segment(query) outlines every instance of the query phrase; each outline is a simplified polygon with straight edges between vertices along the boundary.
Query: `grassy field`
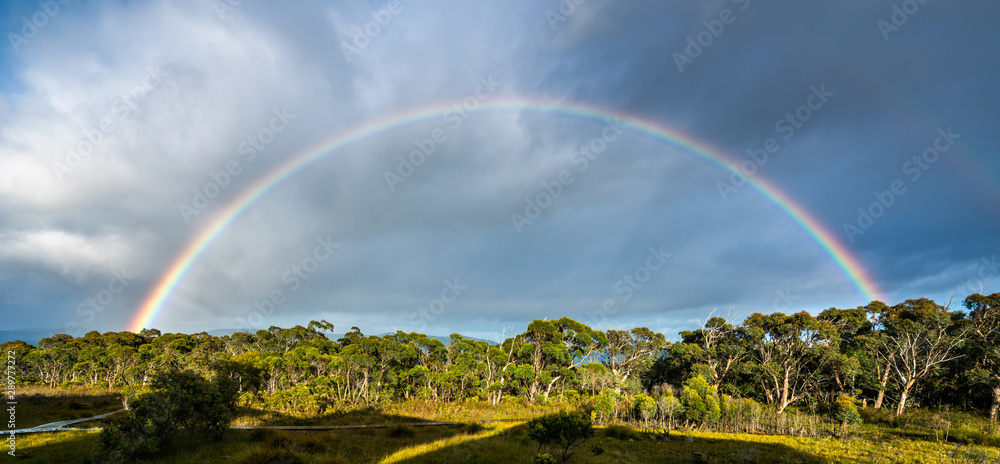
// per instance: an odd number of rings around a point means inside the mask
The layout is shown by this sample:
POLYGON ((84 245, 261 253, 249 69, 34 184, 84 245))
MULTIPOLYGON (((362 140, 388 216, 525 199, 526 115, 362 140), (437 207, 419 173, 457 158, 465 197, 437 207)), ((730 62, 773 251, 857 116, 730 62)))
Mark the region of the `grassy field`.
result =
MULTIPOLYGON (((289 464, 378 463, 382 464, 455 463, 509 464, 530 462, 537 445, 527 438, 523 424, 506 423, 477 426, 416 427, 407 425, 377 429, 355 429, 331 431, 230 431, 220 444, 183 436, 169 455, 147 462, 161 464, 228 462, 247 464, 289 464)), ((703 432, 674 432, 665 442, 637 434, 633 437, 603 428, 569 461, 575 463, 751 463, 755 462, 808 463, 1000 463, 1000 452, 997 448, 929 442, 922 440, 815 439, 791 437, 703 432)), ((18 439, 18 463, 87 463, 97 448, 97 432, 67 432, 24 436, 18 439)))
MULTIPOLYGON (((291 417, 251 410, 245 411, 238 422, 277 425, 331 425, 392 423, 392 427, 322 431, 229 430, 221 443, 182 434, 166 455, 146 462, 161 464, 229 462, 242 464, 425 463, 491 463, 514 464, 530 462, 538 444, 529 439, 523 422, 436 426, 418 426, 422 422, 534 417, 560 409, 556 406, 539 406, 508 402, 498 408, 483 403, 457 404, 413 401, 386 408, 333 413, 316 418, 291 417)), ((980 418, 958 414, 943 416, 962 426, 944 428, 941 413, 920 412, 898 419, 882 412, 864 414, 867 421, 848 438, 814 438, 691 431, 670 433, 666 438, 622 426, 599 429, 597 435, 582 446, 570 463, 765 463, 769 462, 808 463, 1000 463, 1000 433, 980 418)), ((121 403, 113 392, 36 389, 18 401, 18 426, 97 414, 120 408, 121 403)), ((99 445, 99 432, 69 431, 18 436, 17 457, 10 462, 92 464, 99 445)))
POLYGON ((121 395, 117 392, 101 389, 90 389, 78 387, 70 388, 53 388, 34 386, 25 386, 18 389, 16 413, 16 428, 27 428, 57 421, 87 417, 111 412, 122 408, 121 395))

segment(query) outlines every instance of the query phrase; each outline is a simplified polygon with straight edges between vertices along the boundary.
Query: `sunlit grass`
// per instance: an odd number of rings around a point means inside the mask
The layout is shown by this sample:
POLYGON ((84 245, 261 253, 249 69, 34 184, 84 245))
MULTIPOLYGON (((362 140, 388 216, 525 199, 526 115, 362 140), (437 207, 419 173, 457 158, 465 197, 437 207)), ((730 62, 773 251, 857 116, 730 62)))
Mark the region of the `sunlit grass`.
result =
MULTIPOLYGON (((282 462, 306 464, 362 463, 366 464, 477 463, 516 464, 530 461, 538 445, 528 438, 523 422, 504 422, 479 425, 419 426, 412 425, 413 420, 444 420, 461 416, 458 405, 432 405, 422 401, 379 410, 366 410, 340 416, 337 421, 357 420, 370 423, 397 417, 405 418, 411 423, 387 428, 347 429, 315 431, 230 430, 221 443, 182 434, 165 455, 145 462, 156 464, 184 464, 208 462, 263 464, 282 462)), ((815 438, 694 431, 672 431, 668 437, 660 437, 627 428, 598 428, 597 435, 582 446, 569 462, 577 464, 705 462, 732 463, 761 462, 843 463, 1000 463, 1000 448, 992 445, 999 439, 992 429, 985 429, 977 422, 963 425, 952 430, 949 440, 970 438, 975 442, 971 445, 935 440, 934 435, 906 435, 912 429, 866 424, 846 438, 815 438)), ((18 436, 19 460, 11 462, 96 464, 92 457, 99 449, 97 432, 67 432, 18 436)), ((485 408, 475 408, 465 414, 488 418, 513 414, 535 414, 535 407, 514 404, 496 409, 491 415, 485 408)))
POLYGON ((378 463, 383 464, 388 464, 406 462, 420 462, 411 460, 434 452, 449 449, 454 450, 456 455, 470 455, 476 451, 483 451, 481 446, 476 446, 484 440, 499 435, 517 425, 512 423, 501 424, 488 426, 478 433, 458 435, 402 449, 388 456, 378 463))

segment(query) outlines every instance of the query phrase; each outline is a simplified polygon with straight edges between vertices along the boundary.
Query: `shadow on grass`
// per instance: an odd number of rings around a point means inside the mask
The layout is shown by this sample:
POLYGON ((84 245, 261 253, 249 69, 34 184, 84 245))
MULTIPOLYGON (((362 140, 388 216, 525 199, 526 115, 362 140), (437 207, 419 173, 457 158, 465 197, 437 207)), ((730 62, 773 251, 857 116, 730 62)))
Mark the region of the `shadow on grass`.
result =
MULTIPOLYGON (((691 437, 674 434, 666 439, 659 439, 636 432, 635 438, 627 439, 608 437, 604 429, 598 429, 596 435, 578 447, 569 462, 574 464, 634 462, 649 463, 803 463, 826 462, 819 457, 782 444, 745 441, 737 439, 724 439, 691 437)), ((538 444, 529 438, 524 423, 515 426, 501 427, 492 433, 487 431, 485 437, 462 441, 426 450, 413 449, 391 462, 410 464, 441 463, 477 463, 481 464, 502 463, 530 463, 538 448, 538 444)))
POLYGON ((94 393, 82 392, 54 394, 38 393, 24 395, 18 397, 17 412, 17 428, 28 428, 53 422, 94 416, 114 411, 122 408, 121 395, 106 392, 94 393))
POLYGON ((280 426, 333 426, 356 425, 393 424, 411 424, 426 423, 431 421, 416 417, 394 414, 387 414, 376 408, 367 408, 332 412, 322 415, 303 417, 255 408, 240 408, 234 418, 233 425, 280 426))
MULTIPOLYGON (((170 447, 158 456, 141 462, 154 463, 228 462, 251 464, 341 463, 380 462, 384 457, 408 448, 416 448, 461 434, 468 429, 463 425, 421 426, 431 422, 414 417, 384 414, 373 409, 326 415, 320 420, 309 420, 307 426, 314 426, 322 421, 326 425, 360 425, 393 424, 384 427, 350 428, 330 430, 281 430, 265 429, 247 430, 227 429, 222 441, 213 441, 206 437, 187 433, 181 430, 170 447)), ((16 462, 39 463, 96 464, 94 456, 100 451, 99 432, 58 432, 23 435, 18 436, 16 462)), ((268 425, 302 425, 300 419, 274 414, 268 425)), ((100 425, 94 422, 86 422, 87 426, 100 425)))

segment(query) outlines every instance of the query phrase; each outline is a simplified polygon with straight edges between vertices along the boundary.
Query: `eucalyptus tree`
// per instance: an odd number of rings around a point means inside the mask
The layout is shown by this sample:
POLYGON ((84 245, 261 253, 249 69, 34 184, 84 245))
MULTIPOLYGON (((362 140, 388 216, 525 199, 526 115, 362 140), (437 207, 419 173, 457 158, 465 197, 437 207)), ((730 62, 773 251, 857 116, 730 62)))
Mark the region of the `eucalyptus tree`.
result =
POLYGON ((614 375, 619 384, 623 383, 632 376, 644 368, 648 368, 659 353, 668 345, 663 334, 654 332, 648 328, 640 327, 630 331, 620 330, 607 330, 606 335, 606 342, 601 344, 598 357, 600 362, 614 375))
POLYGON ((916 386, 930 375, 944 367, 945 363, 961 356, 957 349, 964 343, 967 332, 962 321, 964 314, 958 311, 953 312, 929 299, 923 298, 915 300, 911 299, 890 308, 884 308, 878 319, 883 329, 884 335, 877 340, 881 348, 877 351, 889 367, 900 387, 900 395, 896 410, 897 417, 904 412, 907 400, 916 386))
POLYGON ((702 375, 715 387, 719 387, 729 374, 733 372, 738 365, 750 355, 750 349, 745 332, 739 328, 735 327, 724 318, 720 317, 711 317, 704 323, 703 327, 692 331, 685 331, 679 332, 682 338, 681 342, 687 346, 676 347, 675 351, 677 356, 686 356, 691 367, 692 375, 702 375))
POLYGON ((850 396, 855 396, 856 378, 862 374, 862 361, 868 354, 868 346, 865 336, 871 333, 873 326, 868 319, 865 307, 859 307, 852 309, 844 309, 830 308, 819 313, 816 320, 829 322, 835 327, 839 340, 839 348, 830 367, 830 377, 838 392, 850 396))
POLYGON ((992 401, 989 413, 991 422, 997 422, 1000 414, 1000 293, 994 293, 988 296, 977 293, 969 296, 964 301, 965 307, 970 310, 971 328, 969 337, 976 342, 971 344, 971 351, 975 357, 972 375, 975 379, 992 389, 992 401))
POLYGON ((604 334, 568 317, 564 317, 556 321, 537 319, 531 322, 524 333, 518 336, 519 341, 518 356, 527 361, 532 370, 532 377, 527 386, 529 398, 533 399, 539 395, 547 396, 557 381, 574 376, 573 369, 589 361, 607 340, 604 334))
POLYGON ((779 414, 791 404, 816 391, 822 380, 822 372, 833 360, 839 341, 833 324, 828 321, 819 321, 807 312, 803 311, 789 316, 779 312, 768 315, 756 313, 747 318, 744 323, 754 360, 754 371, 769 403, 774 404, 779 414))

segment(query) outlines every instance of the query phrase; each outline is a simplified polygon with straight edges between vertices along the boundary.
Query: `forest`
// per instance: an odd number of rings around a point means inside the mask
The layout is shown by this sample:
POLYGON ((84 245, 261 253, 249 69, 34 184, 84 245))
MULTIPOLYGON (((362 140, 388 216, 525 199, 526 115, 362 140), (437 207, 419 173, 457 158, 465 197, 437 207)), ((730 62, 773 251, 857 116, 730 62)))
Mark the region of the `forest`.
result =
MULTIPOLYGON (((1000 293, 968 295, 958 310, 921 297, 890 306, 878 301, 852 309, 831 308, 816 314, 753 313, 738 323, 719 316, 709 317, 699 329, 680 332, 677 342, 647 328, 599 331, 573 319, 533 320, 524 331, 493 342, 452 334, 446 343, 426 334, 398 332, 381 336, 365 335, 356 326, 336 341, 328 338, 335 326, 327 321, 227 335, 161 333, 155 329, 133 332, 90 332, 78 338, 60 334, 40 340, 36 347, 21 341, 3 343, 2 350, 15 357, 20 384, 51 387, 92 387, 118 391, 125 408, 148 403, 143 396, 187 381, 224 385, 235 410, 268 412, 289 417, 317 417, 337 411, 382 408, 411 400, 463 405, 474 404, 501 410, 508 404, 531 405, 564 404, 585 412, 596 425, 627 424, 652 430, 692 429, 731 432, 787 434, 807 429, 837 431, 862 422, 860 411, 885 411, 882 417, 902 415, 912 409, 963 411, 996 424, 1000 407, 1000 293)), ((231 418, 222 414, 214 426, 225 427, 231 418)))

